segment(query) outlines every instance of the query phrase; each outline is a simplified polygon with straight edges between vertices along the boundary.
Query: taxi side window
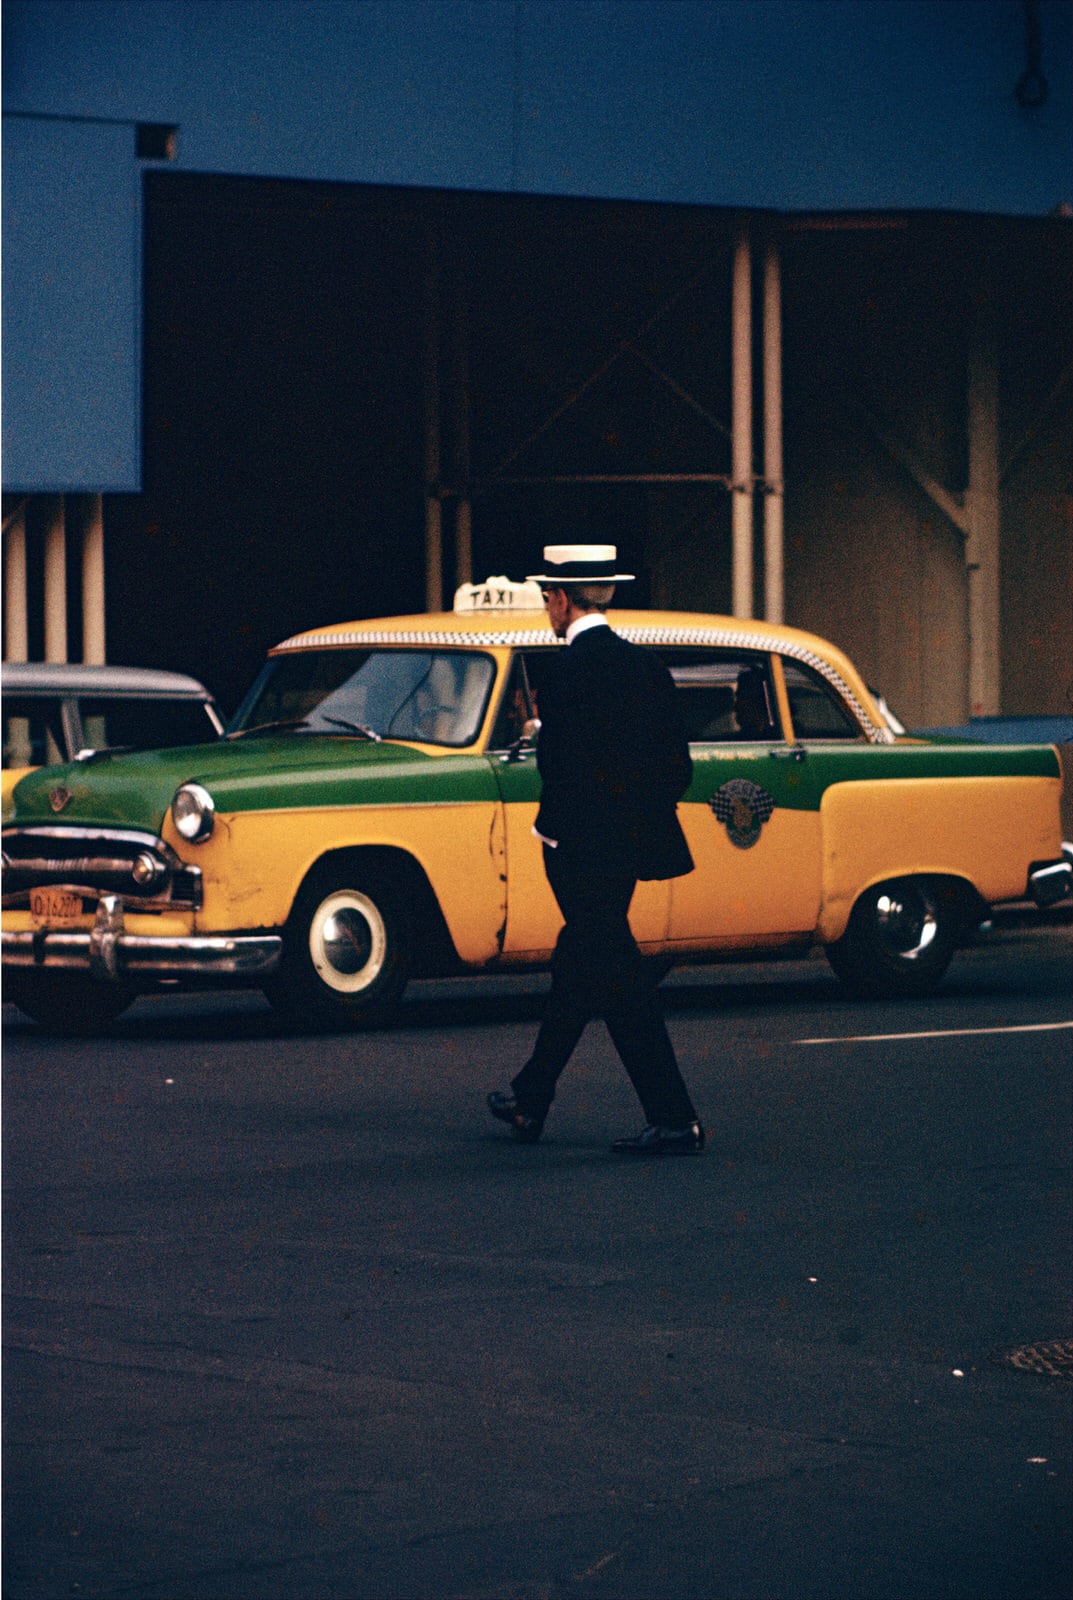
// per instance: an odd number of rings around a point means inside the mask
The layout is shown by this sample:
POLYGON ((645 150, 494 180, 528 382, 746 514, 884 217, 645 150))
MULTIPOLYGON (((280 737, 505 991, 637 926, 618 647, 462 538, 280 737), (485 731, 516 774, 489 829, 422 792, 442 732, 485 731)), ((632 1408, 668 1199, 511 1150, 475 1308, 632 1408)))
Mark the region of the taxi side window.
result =
POLYGON ((767 656, 757 653, 723 651, 708 654, 673 652, 663 654, 676 686, 680 718, 690 743, 716 743, 769 742, 782 739, 767 656))
POLYGON ((525 723, 532 718, 539 719, 539 690, 544 669, 552 651, 517 652, 512 661, 505 692, 499 708, 489 747, 493 750, 506 750, 522 736, 525 723))
POLYGON ((866 735, 838 696, 837 691, 812 669, 800 663, 784 660, 783 669, 795 735, 801 740, 864 739, 866 735))

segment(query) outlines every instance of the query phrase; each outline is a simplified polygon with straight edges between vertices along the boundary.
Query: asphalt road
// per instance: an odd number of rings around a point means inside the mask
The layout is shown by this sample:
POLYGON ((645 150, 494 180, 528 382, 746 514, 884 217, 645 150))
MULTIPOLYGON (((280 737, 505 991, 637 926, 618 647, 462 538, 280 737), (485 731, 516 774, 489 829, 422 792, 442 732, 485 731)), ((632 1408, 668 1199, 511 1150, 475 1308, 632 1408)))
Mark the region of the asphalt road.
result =
POLYGON ((851 1003, 820 960, 674 974, 665 987, 670 1026, 711 1139, 705 1156, 651 1165, 610 1156, 609 1139, 641 1122, 602 1028, 590 1028, 539 1147, 521 1148, 482 1109, 486 1089, 505 1085, 534 1034, 541 980, 415 985, 392 1026, 350 1037, 285 1034, 257 996, 143 999, 102 1041, 55 1041, 5 1007, 4 1552, 6 1600, 117 1596, 169 1600, 1067 1600, 1071 1589, 1071 1383, 1004 1365, 1008 1350, 1070 1338, 1071 935, 1069 926, 1011 929, 959 958, 939 996, 910 1004, 851 1003))

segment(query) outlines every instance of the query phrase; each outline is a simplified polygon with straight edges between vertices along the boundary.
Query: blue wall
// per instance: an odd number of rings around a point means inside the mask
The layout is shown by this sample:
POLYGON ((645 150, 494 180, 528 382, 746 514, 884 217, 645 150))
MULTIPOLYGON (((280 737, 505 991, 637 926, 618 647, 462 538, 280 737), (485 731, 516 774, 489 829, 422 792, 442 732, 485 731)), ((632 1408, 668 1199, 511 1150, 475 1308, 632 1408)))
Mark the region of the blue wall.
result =
POLYGON ((5 488, 135 489, 140 475, 137 400, 141 313, 137 248, 139 181, 133 126, 140 121, 180 125, 176 167, 201 172, 682 202, 769 209, 940 209, 1039 215, 1070 199, 1072 12, 1067 0, 1041 0, 1043 63, 1050 94, 1038 109, 1019 107, 1013 90, 1025 65, 1025 7, 1018 0, 504 0, 7 0, 4 10, 5 200, 5 488))
POLYGON ((140 337, 140 179, 133 158, 133 129, 81 123, 32 122, 9 118, 4 121, 3 262, 4 487, 29 491, 128 490, 139 487, 140 337))

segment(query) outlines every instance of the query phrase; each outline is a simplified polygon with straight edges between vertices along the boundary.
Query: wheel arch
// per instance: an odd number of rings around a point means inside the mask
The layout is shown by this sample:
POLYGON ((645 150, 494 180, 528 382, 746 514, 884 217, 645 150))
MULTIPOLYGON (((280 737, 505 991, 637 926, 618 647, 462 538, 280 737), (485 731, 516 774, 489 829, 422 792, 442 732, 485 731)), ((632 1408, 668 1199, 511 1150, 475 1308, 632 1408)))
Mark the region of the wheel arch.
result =
POLYGON ((379 845, 355 845, 328 849, 311 862, 297 887, 292 906, 297 903, 307 883, 316 875, 351 871, 388 881, 398 889, 411 933, 415 976, 440 975, 458 969, 461 964, 441 908, 424 868, 414 856, 400 847, 379 845))
POLYGON ((959 945, 965 942, 966 924, 972 925, 977 898, 974 886, 956 875, 917 873, 872 881, 857 897, 843 935, 824 947, 829 964, 851 993, 864 998, 912 998, 930 994, 940 984, 959 945))
POLYGON ((865 894, 881 885, 908 880, 926 880, 956 914, 960 931, 959 942, 970 940, 975 928, 988 916, 990 906, 968 876, 939 869, 887 867, 860 881, 849 896, 841 892, 824 897, 817 934, 824 945, 834 944, 845 933, 854 909, 865 894))

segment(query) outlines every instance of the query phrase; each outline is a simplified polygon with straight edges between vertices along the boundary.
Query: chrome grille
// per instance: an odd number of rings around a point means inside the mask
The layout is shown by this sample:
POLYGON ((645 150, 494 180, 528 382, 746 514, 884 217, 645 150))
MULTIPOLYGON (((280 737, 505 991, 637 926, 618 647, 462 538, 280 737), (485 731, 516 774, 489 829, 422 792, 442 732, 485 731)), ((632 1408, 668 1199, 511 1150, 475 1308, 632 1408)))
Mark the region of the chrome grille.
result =
POLYGON ((27 902, 33 888, 62 887, 89 895, 118 894, 127 906, 148 910, 168 908, 198 909, 202 898, 202 877, 200 868, 186 864, 159 837, 138 831, 98 828, 27 827, 6 829, 2 834, 3 904, 11 908, 27 902))

